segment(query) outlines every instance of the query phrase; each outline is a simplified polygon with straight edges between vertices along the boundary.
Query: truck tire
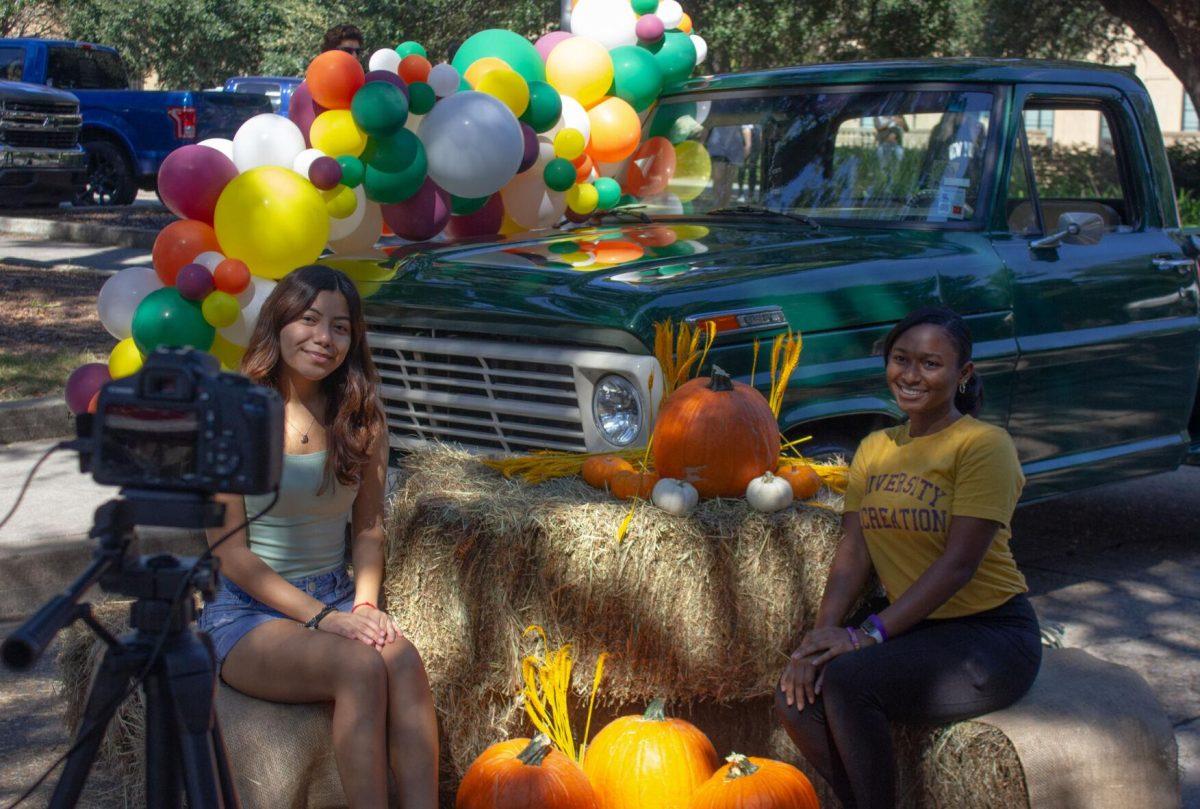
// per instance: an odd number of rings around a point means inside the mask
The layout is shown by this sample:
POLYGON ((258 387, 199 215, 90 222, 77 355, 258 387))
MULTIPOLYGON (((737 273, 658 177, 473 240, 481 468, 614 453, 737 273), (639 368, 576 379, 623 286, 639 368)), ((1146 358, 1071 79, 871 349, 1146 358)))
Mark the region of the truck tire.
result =
POLYGON ((76 197, 75 204, 85 206, 122 206, 131 204, 137 196, 137 184, 132 167, 121 148, 107 139, 87 140, 83 144, 88 156, 88 174, 86 186, 76 197))

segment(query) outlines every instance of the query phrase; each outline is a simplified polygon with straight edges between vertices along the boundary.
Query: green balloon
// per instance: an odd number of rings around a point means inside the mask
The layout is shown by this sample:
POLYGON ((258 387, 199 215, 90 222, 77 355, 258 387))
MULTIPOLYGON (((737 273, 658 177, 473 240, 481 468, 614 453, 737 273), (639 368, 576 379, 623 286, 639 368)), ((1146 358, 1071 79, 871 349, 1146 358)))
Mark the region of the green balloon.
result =
POLYGON ((545 66, 542 58, 533 44, 520 35, 510 31, 499 29, 490 29, 476 33, 465 41, 455 54, 452 65, 461 75, 465 75, 468 68, 478 60, 485 57, 496 57, 504 61, 528 82, 545 80, 545 66))
POLYGON ((641 112, 648 108, 662 92, 664 77, 663 69, 655 55, 646 49, 635 46, 620 46, 610 52, 614 70, 613 88, 610 93, 628 102, 636 111, 641 112))
POLYGON ((661 42, 650 47, 662 70, 664 88, 673 86, 686 80, 696 66, 696 48, 689 35, 677 30, 666 31, 661 42))
POLYGON ((341 184, 351 188, 357 187, 362 183, 365 171, 365 167, 362 161, 358 157, 347 155, 337 157, 337 162, 342 166, 342 173, 341 184))
POLYGON ((380 81, 366 84, 355 93, 351 103, 351 113, 356 124, 369 135, 378 136, 391 134, 402 128, 408 116, 408 102, 403 92, 396 85, 380 81))
POLYGON ((173 287, 165 287, 148 294, 137 307, 132 320, 132 335, 138 348, 146 356, 160 346, 175 347, 189 346, 205 352, 212 346, 216 332, 214 327, 205 320, 200 303, 187 300, 173 287))
POLYGON ((534 81, 529 83, 530 99, 529 104, 524 113, 520 116, 520 120, 530 125, 536 133, 543 133, 554 127, 560 119, 562 109, 561 96, 551 85, 542 81, 534 81))
POLYGON ((659 4, 658 0, 633 0, 632 7, 635 13, 639 15, 644 15, 651 14, 656 12, 659 4))
POLYGON ((580 251, 579 245, 574 241, 562 241, 551 243, 548 248, 551 253, 562 255, 580 251))
POLYGON ((468 215, 476 212, 483 208, 491 198, 491 195, 477 198, 467 198, 451 195, 451 206, 453 215, 468 215))
POLYGON ((640 204, 639 198, 630 194, 622 194, 617 204, 621 206, 640 204))
POLYGON ((598 197, 597 210, 608 210, 614 207, 620 199, 621 195, 621 189, 619 184, 616 180, 606 177, 601 177, 592 182, 598 193, 598 197))
POLYGON ((651 256, 657 258, 668 258, 689 256, 695 254, 695 249, 690 243, 681 240, 668 245, 652 248, 647 251, 651 256))
POLYGON ((381 204, 395 204, 408 199, 419 191, 427 176, 427 160, 424 148, 417 136, 405 128, 390 137, 370 138, 364 154, 366 165, 363 186, 367 198, 381 204))
POLYGON ((695 125, 698 108, 696 102, 685 102, 661 106, 655 113, 650 126, 650 137, 663 136, 675 144, 687 139, 689 128, 695 125))
POLYGON ((435 92, 429 84, 424 82, 414 82, 408 86, 409 94, 409 105, 412 113, 418 115, 425 115, 432 109, 437 100, 435 92))
POLYGON ((421 44, 414 41, 406 41, 396 46, 395 49, 402 59, 410 55, 416 54, 428 58, 426 50, 421 44))
POLYGON ((569 161, 563 158, 556 158, 547 163, 543 171, 543 178, 548 188, 557 192, 565 192, 575 184, 577 172, 575 166, 569 161))

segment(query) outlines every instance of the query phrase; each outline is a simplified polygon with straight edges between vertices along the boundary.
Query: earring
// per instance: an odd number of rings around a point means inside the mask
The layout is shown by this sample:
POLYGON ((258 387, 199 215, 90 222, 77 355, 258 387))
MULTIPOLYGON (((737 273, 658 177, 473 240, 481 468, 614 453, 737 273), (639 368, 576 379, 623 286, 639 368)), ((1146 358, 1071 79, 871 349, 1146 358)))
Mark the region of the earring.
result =
POLYGON ((962 382, 958 387, 959 393, 964 394, 966 393, 966 386, 967 388, 966 382, 962 382))

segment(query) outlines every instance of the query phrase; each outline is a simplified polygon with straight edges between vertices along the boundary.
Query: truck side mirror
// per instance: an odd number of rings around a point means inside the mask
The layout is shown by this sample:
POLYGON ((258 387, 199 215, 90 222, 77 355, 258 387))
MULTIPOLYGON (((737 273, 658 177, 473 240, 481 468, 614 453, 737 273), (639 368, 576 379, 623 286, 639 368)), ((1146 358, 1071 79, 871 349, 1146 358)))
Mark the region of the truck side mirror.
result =
POLYGON ((1057 225, 1058 231, 1031 242, 1031 249, 1054 249, 1062 244, 1091 245, 1099 243, 1105 232, 1106 228, 1103 218, 1099 214, 1087 212, 1067 212, 1060 215, 1057 225))

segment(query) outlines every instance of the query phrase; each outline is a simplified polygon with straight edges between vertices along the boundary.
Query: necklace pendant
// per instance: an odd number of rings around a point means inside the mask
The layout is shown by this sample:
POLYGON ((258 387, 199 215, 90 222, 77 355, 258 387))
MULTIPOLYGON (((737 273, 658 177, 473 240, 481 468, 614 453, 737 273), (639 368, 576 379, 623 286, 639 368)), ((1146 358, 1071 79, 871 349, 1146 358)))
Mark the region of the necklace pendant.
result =
POLYGON ((301 438, 301 442, 302 444, 306 444, 309 442, 309 438, 307 434, 303 434, 301 438))

